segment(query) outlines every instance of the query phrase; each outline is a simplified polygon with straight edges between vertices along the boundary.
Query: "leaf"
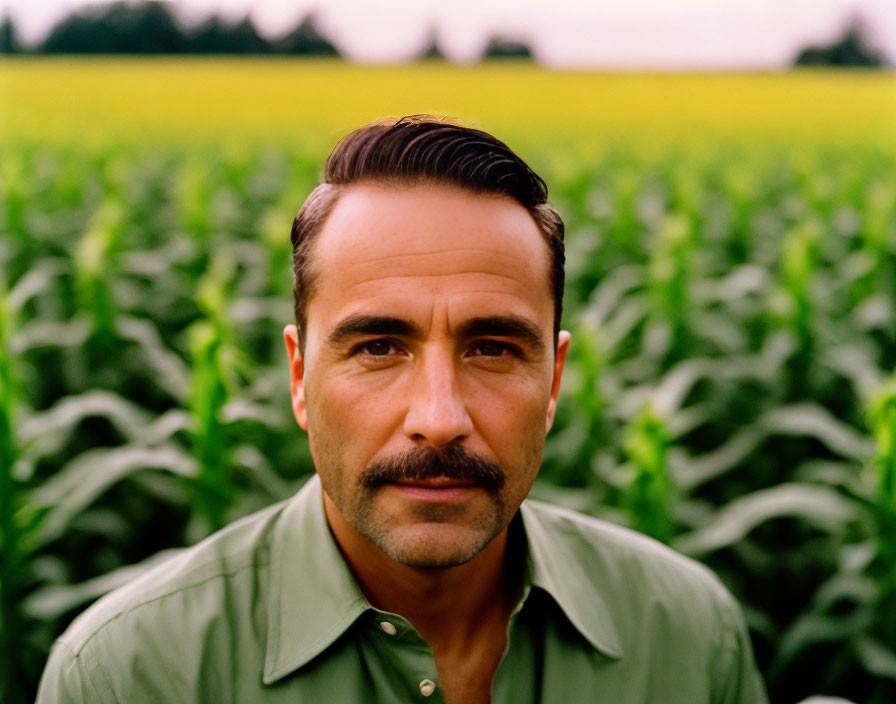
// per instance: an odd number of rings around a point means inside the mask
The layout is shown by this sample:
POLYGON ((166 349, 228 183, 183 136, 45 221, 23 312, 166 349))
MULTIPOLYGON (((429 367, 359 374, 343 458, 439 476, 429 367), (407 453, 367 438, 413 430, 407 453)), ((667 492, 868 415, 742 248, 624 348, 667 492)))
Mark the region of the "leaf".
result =
POLYGON ((729 440, 715 450, 696 456, 687 455, 676 461, 675 482, 685 489, 691 489, 719 476, 744 461, 755 449, 763 438, 764 434, 754 426, 749 426, 734 434, 729 440))
POLYGON ((874 358, 876 352, 872 344, 866 339, 851 341, 850 345, 843 345, 830 350, 826 356, 831 367, 838 373, 850 380, 861 397, 868 397, 883 382, 884 378, 882 371, 877 365, 874 358))
POLYGON ((17 281, 8 294, 8 301, 13 310, 18 310, 33 297, 45 291, 56 277, 66 269, 65 262, 62 258, 45 257, 39 261, 17 281))
POLYGON ((76 424, 88 416, 105 416, 125 437, 133 437, 138 429, 147 425, 151 417, 149 413, 139 406, 117 394, 102 390, 93 390, 77 395, 72 395, 65 397, 47 411, 32 415, 19 426, 18 433, 19 444, 36 443, 40 445, 40 454, 46 454, 58 450, 64 443, 76 424))
POLYGON ((278 475, 273 469, 267 457, 255 447, 250 445, 241 445, 234 451, 234 458, 240 465, 249 471, 250 475, 258 485, 264 489, 270 496, 278 500, 286 498, 295 493, 295 487, 278 475))
POLYGON ((811 647, 819 644, 840 641, 845 642, 865 630, 871 624, 872 616, 870 610, 859 610, 846 617, 835 617, 815 612, 810 612, 799 615, 780 639, 773 669, 781 670, 789 664, 801 653, 811 647))
POLYGON ((91 323, 83 316, 77 316, 66 322, 49 322, 38 319, 25 324, 12 336, 9 342, 9 348, 13 353, 20 354, 28 350, 39 347, 79 347, 83 345, 89 336, 91 329, 91 323))
POLYGON ((879 677, 896 680, 896 653, 871 637, 864 637, 859 640, 856 645, 857 654, 864 668, 869 672, 879 677))
POLYGON ((137 445, 153 445, 167 440, 175 433, 189 427, 190 419, 187 413, 179 409, 170 409, 154 420, 148 411, 117 394, 101 390, 92 390, 82 394, 65 397, 54 406, 46 411, 31 415, 20 425, 18 433, 19 444, 24 448, 23 454, 28 463, 34 463, 35 459, 59 451, 65 444, 83 418, 100 416, 105 417, 129 443, 137 445))
POLYGON ((536 479, 531 492, 531 498, 551 503, 576 511, 588 511, 593 508, 594 500, 593 494, 589 489, 573 487, 564 487, 550 483, 541 479, 536 479))
POLYGON ((146 362, 154 372, 159 385, 175 399, 182 401, 188 396, 190 370, 180 357, 165 346, 154 324, 148 320, 139 319, 120 315, 116 319, 116 327, 122 336, 137 343, 146 362))
POLYGON ((643 297, 633 295, 625 299, 615 311, 613 316, 607 319, 604 324, 600 327, 599 346, 609 355, 634 329, 644 318, 648 312, 647 304, 643 297))
POLYGON ((754 264, 744 264, 734 269, 726 276, 720 278, 701 281, 695 290, 700 297, 709 301, 717 300, 728 302, 737 302, 744 297, 761 292, 768 285, 769 273, 765 268, 754 264))
POLYGON ((22 609, 31 617, 45 621, 55 620, 110 591, 136 579, 153 568, 180 553, 182 549, 170 549, 162 551, 139 563, 122 567, 100 576, 74 585, 49 585, 36 590, 23 600, 22 609))
POLYGON ((813 600, 818 610, 827 612, 838 602, 845 600, 855 602, 856 604, 870 606, 874 605, 879 597, 879 589, 874 580, 864 575, 843 573, 837 573, 818 589, 813 600))
POLYGON ((227 423, 231 423, 239 421, 254 421, 273 428, 282 428, 284 424, 284 418, 277 410, 268 405, 257 403, 244 399, 232 399, 222 407, 221 414, 222 420, 227 423))
POLYGON ((37 545, 46 544, 64 533, 72 519, 111 486, 135 472, 145 469, 163 469, 185 476, 194 476, 197 470, 194 459, 175 446, 153 448, 125 446, 111 449, 105 448, 87 451, 70 462, 32 494, 32 503, 50 508, 33 539, 37 545))
POLYGON ((228 316, 234 323, 241 324, 251 323, 260 320, 271 320, 277 322, 290 319, 294 315, 293 302, 280 296, 275 298, 269 297, 251 298, 247 297, 236 299, 229 304, 228 316))
POLYGON ((840 455, 861 461, 866 460, 874 451, 874 444, 870 439, 860 434, 849 426, 833 417, 827 410, 816 404, 807 403, 775 408, 764 415, 761 422, 763 426, 771 432, 788 435, 804 435, 816 438, 832 451, 840 455))
POLYGON ((773 519, 786 517, 802 519, 827 532, 841 531, 845 523, 856 518, 858 511, 856 506, 834 490, 826 487, 805 484, 788 483, 761 490, 735 500, 719 510, 707 524, 691 533, 680 537, 674 544, 677 549, 690 555, 702 555, 731 545, 741 540, 751 531, 759 525, 773 519))
POLYGON ((582 311, 581 320, 587 324, 600 326, 612 316, 630 290, 640 288, 643 283, 644 271, 642 266, 620 266, 611 269, 592 294, 586 308, 582 311))

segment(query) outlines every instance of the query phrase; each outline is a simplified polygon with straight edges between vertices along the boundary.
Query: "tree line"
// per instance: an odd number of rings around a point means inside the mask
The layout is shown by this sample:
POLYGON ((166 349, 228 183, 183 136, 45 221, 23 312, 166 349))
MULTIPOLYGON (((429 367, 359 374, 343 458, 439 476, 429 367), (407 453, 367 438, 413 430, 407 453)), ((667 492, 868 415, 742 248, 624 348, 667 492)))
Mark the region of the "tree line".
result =
MULTIPOLYGON (((108 4, 93 5, 74 11, 55 25, 45 39, 33 46, 27 46, 21 41, 12 19, 5 15, 0 22, 0 54, 203 54, 340 56, 338 48, 319 27, 314 12, 307 15, 290 31, 276 39, 269 39, 259 33, 249 17, 231 23, 214 14, 193 27, 184 26, 162 0, 131 1, 119 0, 108 4)), ((857 17, 849 23, 841 36, 827 45, 809 46, 797 52, 792 63, 797 66, 808 65, 879 67, 888 65, 885 57, 866 40, 866 31, 857 17)), ((487 41, 482 58, 532 58, 532 50, 523 40, 494 35, 487 41)), ((417 58, 428 59, 444 59, 435 30, 431 30, 430 36, 417 58)))
POLYGON ((122 1, 90 6, 72 12, 54 26, 44 40, 33 46, 26 46, 21 42, 12 19, 5 17, 0 28, 0 43, 3 53, 62 54, 304 54, 335 57, 339 53, 334 45, 318 28, 314 14, 309 14, 293 29, 278 39, 270 40, 259 34, 249 17, 233 23, 215 15, 192 27, 183 25, 164 2, 157 0, 136 3, 122 1))
MULTIPOLYGON (((120 0, 109 4, 93 5, 72 12, 55 25, 45 39, 33 46, 26 46, 21 40, 12 19, 6 15, 0 22, 0 54, 179 54, 292 55, 340 56, 338 48, 320 28, 313 12, 305 16, 292 30, 277 38, 270 39, 260 34, 249 17, 231 23, 214 14, 196 26, 184 26, 165 3, 158 0, 135 2, 120 0)), ((484 58, 509 57, 532 58, 531 50, 524 42, 496 35, 490 39, 484 50, 484 58)), ((418 58, 437 59, 444 58, 433 30, 427 42, 418 58)))

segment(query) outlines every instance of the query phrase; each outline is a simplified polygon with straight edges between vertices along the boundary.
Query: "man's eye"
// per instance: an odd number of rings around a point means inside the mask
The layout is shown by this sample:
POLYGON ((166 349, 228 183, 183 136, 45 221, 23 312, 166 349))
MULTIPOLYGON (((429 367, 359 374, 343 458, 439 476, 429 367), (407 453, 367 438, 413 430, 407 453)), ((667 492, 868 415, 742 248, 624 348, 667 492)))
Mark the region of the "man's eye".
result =
POLYGON ((509 351, 507 346, 501 343, 493 341, 484 341, 477 343, 473 351, 479 355, 489 357, 498 357, 509 351))
POLYGON ((394 344, 388 340, 372 340, 360 346, 359 351, 361 351, 372 356, 385 356, 393 352, 394 352, 394 344))

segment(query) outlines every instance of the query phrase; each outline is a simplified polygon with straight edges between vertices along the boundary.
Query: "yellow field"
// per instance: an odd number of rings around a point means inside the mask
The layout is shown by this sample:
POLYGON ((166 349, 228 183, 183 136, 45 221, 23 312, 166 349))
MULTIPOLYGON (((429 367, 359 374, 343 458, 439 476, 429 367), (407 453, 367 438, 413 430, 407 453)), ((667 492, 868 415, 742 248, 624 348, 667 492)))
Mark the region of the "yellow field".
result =
POLYGON ((770 74, 611 74, 549 71, 527 64, 498 64, 468 68, 433 64, 393 67, 357 67, 334 61, 279 59, 6 59, 0 61, 0 127, 3 139, 90 143, 109 140, 255 138, 286 139, 324 148, 345 131, 377 117, 426 111, 451 114, 517 139, 562 142, 568 137, 597 143, 637 135, 640 140, 716 137, 759 137, 775 139, 848 140, 893 142, 896 137, 896 75, 891 72, 805 72, 770 74))

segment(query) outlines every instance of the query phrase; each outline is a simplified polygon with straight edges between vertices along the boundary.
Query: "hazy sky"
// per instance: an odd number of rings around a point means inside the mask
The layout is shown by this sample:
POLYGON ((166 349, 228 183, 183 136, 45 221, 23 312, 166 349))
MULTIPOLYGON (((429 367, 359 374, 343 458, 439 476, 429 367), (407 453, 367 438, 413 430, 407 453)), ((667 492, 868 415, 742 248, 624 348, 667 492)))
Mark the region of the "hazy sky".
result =
MULTIPOLYGON (((347 56, 359 61, 376 62, 400 61, 419 51, 432 27, 437 29, 441 48, 450 58, 461 61, 474 61, 490 35, 499 33, 527 40, 541 62, 556 67, 643 68, 674 69, 703 68, 776 68, 788 65, 798 47, 817 42, 826 42, 838 36, 847 20, 858 13, 864 19, 873 42, 896 62, 896 0, 549 0, 173 0, 169 2, 183 18, 196 20, 214 12, 236 20, 249 14, 263 33, 272 36, 285 32, 310 10, 316 10, 322 28, 347 56)), ((89 4, 89 0, 0 0, 27 41, 39 40, 59 18, 75 7, 89 4)))

